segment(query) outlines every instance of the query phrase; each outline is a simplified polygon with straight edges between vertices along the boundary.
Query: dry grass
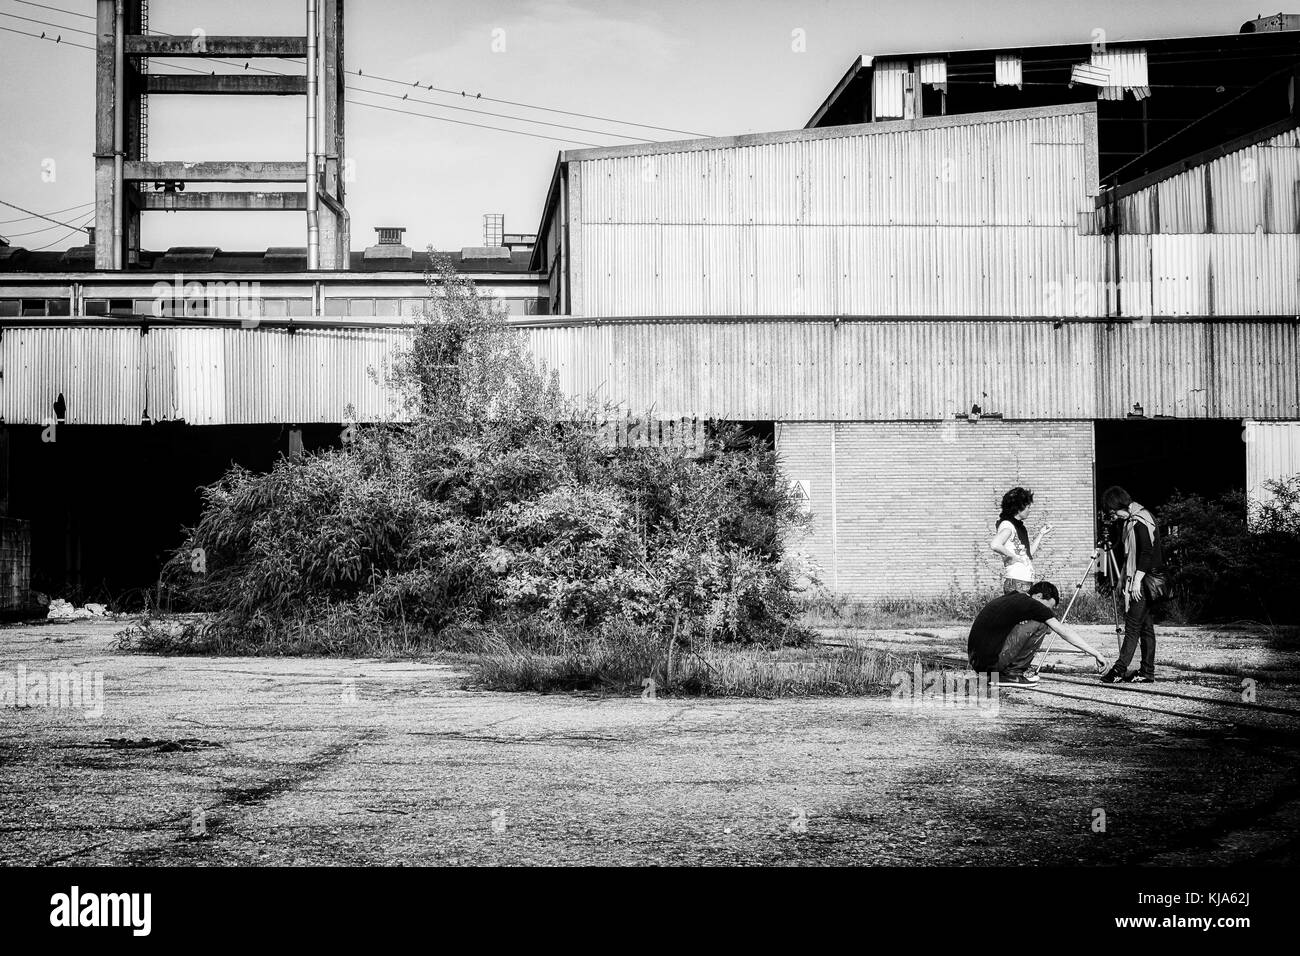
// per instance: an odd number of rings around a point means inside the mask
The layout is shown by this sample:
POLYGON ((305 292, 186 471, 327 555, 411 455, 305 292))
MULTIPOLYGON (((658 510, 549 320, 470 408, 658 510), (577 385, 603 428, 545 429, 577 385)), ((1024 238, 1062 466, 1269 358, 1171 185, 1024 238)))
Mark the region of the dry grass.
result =
POLYGON ((622 642, 598 641, 588 645, 545 651, 517 645, 502 645, 483 652, 479 659, 479 681, 486 689, 542 692, 584 690, 619 695, 738 697, 768 698, 876 695, 887 691, 891 674, 907 666, 892 654, 868 648, 790 647, 774 649, 717 644, 674 649, 671 676, 667 672, 665 643, 657 637, 652 640, 622 642))
MULTIPOLYGON (((808 602, 800 619, 803 625, 813 628, 849 628, 869 630, 895 630, 927 625, 969 624, 985 604, 1002 593, 999 589, 982 591, 952 591, 933 597, 888 597, 868 602, 857 602, 842 598, 825 598, 808 602)), ((1078 594, 1070 611, 1069 622, 1077 624, 1109 624, 1114 622, 1114 612, 1110 597, 1085 587, 1078 594)), ((1062 591, 1061 612, 1069 602, 1073 593, 1072 589, 1062 591)))

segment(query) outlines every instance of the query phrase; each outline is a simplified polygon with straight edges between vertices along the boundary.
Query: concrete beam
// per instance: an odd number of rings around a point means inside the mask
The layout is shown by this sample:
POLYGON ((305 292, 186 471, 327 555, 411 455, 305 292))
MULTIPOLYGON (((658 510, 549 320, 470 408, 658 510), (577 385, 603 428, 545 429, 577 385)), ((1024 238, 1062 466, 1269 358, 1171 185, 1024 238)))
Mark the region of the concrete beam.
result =
POLYGON ((140 193, 140 208, 146 211, 160 210, 175 211, 302 211, 306 209, 306 193, 297 192, 201 192, 169 193, 151 191, 140 193))
POLYGON ((128 56, 169 57, 281 57, 302 58, 306 57, 306 36, 181 36, 130 35, 125 38, 125 52, 128 56))
POLYGON ((301 76, 244 75, 224 75, 208 76, 188 74, 184 75, 149 74, 143 77, 145 93, 152 94, 216 95, 300 95, 306 93, 306 78, 301 76))
POLYGON ((241 182, 306 182, 306 166, 305 162, 258 161, 194 162, 165 161, 161 162, 126 162, 125 167, 126 181, 241 182))

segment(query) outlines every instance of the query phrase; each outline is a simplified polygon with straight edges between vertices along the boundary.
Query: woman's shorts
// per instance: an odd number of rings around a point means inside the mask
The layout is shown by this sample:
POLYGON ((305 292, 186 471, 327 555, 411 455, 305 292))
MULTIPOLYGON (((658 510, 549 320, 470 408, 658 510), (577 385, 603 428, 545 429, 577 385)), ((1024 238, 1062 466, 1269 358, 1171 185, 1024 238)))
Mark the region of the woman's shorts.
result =
POLYGON ((1008 578, 1004 578, 1003 587, 1003 593, 1006 594, 1018 591, 1024 593, 1028 593, 1031 587, 1031 582, 1008 578))

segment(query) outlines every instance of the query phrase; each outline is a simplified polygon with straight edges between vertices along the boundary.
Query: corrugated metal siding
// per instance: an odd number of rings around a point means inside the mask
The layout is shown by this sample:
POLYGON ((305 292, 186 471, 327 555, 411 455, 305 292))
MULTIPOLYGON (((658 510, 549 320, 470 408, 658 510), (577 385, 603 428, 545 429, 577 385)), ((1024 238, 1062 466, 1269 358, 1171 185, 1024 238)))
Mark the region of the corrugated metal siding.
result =
POLYGON ((606 323, 529 331, 535 355, 558 372, 564 389, 622 403, 634 414, 652 408, 658 417, 714 416, 766 420, 944 420, 978 403, 985 413, 1000 413, 1010 419, 1068 419, 1123 418, 1141 404, 1143 415, 1188 418, 1300 418, 1300 333, 1295 325, 1275 323, 1164 323, 1106 326, 1102 323, 999 322, 843 322, 809 320, 757 322, 606 323))
POLYGON ((1089 58, 1093 66, 1107 69, 1110 75, 1110 84, 1099 89, 1098 95, 1100 99, 1115 100, 1122 99, 1126 90, 1148 87, 1148 63, 1145 48, 1113 49, 1105 51, 1094 51, 1089 58))
POLYGON ((1300 422, 1252 422, 1245 423, 1243 438, 1246 442, 1247 480, 1247 493, 1256 500, 1268 497, 1264 485, 1265 481, 1285 478, 1300 474, 1300 422))
MULTIPOLYGON (((1121 229, 1121 275, 1124 282, 1147 288, 1152 314, 1160 316, 1235 316, 1300 314, 1300 131, 1291 130, 1165 179, 1118 201, 1121 229)), ((1140 314, 1125 308, 1125 315, 1140 314)))
POLYGON ((1008 54, 1000 54, 995 57, 995 86, 1011 86, 1022 87, 1023 80, 1021 56, 1008 54))
POLYGON ((941 57, 922 58, 917 63, 918 81, 924 84, 943 85, 947 83, 947 67, 946 60, 941 57))
POLYGON ((1300 234, 1258 234, 1239 235, 1203 234, 1179 235, 1124 235, 1120 237, 1121 286, 1140 292, 1144 299, 1125 300, 1123 311, 1124 316, 1143 316, 1139 301, 1146 302, 1147 314, 1158 316, 1271 316, 1300 314, 1300 234))
POLYGON ((892 131, 865 126, 838 136, 575 160, 582 198, 574 244, 580 244, 582 315, 655 316, 760 314, 1043 315, 1051 286, 1101 281, 1104 262, 1102 239, 1079 231, 1079 213, 1090 209, 1095 173, 1087 145, 1095 132, 1095 114, 1083 111, 892 131))
POLYGON ((873 117, 880 119, 895 119, 902 118, 904 114, 904 77, 908 70, 907 60, 877 60, 873 62, 872 83, 873 117))
POLYGON ((6 424, 38 424, 54 417, 53 403, 61 392, 65 398, 67 424, 139 424, 144 409, 142 368, 148 340, 136 329, 66 328, 6 328, 0 336, 0 411, 6 424))
POLYGON ((1228 233, 1253 234, 1257 232, 1289 234, 1300 232, 1300 130, 1290 130, 1163 180, 1119 200, 1122 229, 1129 234, 1163 233, 1168 234, 1228 233))
POLYGON ((146 410, 152 419, 181 419, 197 425, 281 422, 341 422, 350 403, 359 420, 375 420, 396 412, 391 393, 368 373, 371 367, 380 372, 402 346, 407 334, 399 330, 312 330, 155 328, 142 337, 138 328, 59 328, 55 329, 6 329, 0 347, 4 376, 0 388, 0 407, 8 424, 34 424, 50 416, 55 395, 64 392, 69 424, 138 424, 146 410))

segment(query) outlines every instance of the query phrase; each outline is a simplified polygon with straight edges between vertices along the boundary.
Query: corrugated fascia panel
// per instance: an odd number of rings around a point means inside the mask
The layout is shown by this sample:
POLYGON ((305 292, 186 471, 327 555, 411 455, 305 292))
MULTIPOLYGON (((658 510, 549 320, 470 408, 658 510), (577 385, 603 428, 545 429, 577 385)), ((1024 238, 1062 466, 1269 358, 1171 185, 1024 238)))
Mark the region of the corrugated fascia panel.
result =
POLYGON ((1138 403, 1146 416, 1190 418, 1300 417, 1300 335, 1295 325, 1272 323, 1107 324, 987 321, 958 322, 886 321, 836 323, 807 321, 622 323, 528 330, 534 354, 561 371, 561 385, 573 395, 597 391, 637 415, 651 408, 658 417, 713 416, 771 420, 947 420, 974 404, 1012 419, 1123 419, 1138 403))

